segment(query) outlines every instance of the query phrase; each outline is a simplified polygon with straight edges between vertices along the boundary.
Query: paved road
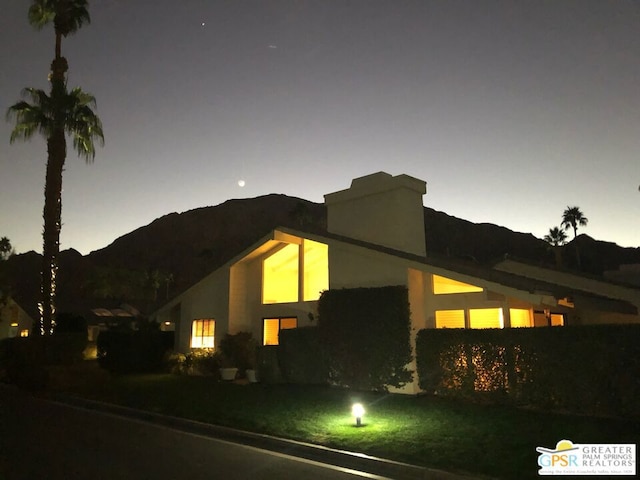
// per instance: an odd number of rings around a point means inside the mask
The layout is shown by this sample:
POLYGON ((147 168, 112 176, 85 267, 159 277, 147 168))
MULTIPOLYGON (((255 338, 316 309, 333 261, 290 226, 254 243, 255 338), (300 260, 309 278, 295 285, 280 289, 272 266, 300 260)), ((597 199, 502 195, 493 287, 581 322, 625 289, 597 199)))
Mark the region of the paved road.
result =
POLYGON ((332 479, 382 478, 267 451, 188 433, 144 422, 44 401, 10 388, 0 387, 0 480, 119 480, 134 479, 138 480, 261 479, 302 479, 309 480, 332 479))

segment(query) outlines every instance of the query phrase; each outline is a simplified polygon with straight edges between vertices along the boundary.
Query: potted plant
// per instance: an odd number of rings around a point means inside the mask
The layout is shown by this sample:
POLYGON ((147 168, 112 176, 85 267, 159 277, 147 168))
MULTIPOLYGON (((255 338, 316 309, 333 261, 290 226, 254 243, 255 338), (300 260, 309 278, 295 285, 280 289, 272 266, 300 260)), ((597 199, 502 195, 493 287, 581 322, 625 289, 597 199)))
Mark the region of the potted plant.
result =
POLYGON ((255 367, 255 355, 256 347, 255 342, 250 332, 239 332, 236 334, 227 334, 222 340, 220 344, 220 351, 223 357, 227 358, 230 364, 229 367, 233 367, 237 368, 236 373, 239 372, 240 376, 246 376, 250 382, 256 382, 255 367))
POLYGON ((235 363, 233 359, 226 355, 225 356, 224 352, 218 354, 218 360, 220 376, 223 381, 231 381, 235 380, 239 370, 235 363))

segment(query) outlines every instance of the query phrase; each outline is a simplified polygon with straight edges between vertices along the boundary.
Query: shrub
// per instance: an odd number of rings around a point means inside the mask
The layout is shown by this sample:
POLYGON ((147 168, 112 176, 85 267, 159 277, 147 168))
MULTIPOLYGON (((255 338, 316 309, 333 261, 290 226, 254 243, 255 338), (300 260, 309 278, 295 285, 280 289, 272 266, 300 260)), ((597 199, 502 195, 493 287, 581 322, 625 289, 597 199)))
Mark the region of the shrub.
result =
POLYGON ((115 373, 138 373, 156 371, 162 369, 164 363, 165 353, 168 349, 168 345, 172 344, 173 332, 162 332, 156 329, 130 330, 110 330, 101 332, 98 336, 97 343, 97 351, 98 361, 101 367, 115 373))
POLYGON ((318 303, 320 337, 328 355, 330 380, 338 384, 359 389, 387 391, 388 386, 400 387, 411 380, 413 374, 406 367, 411 360, 409 306, 407 288, 403 286, 387 286, 389 287, 329 290, 322 293, 318 303))
POLYGON ((247 369, 254 369, 256 364, 256 344, 250 332, 239 332, 236 334, 226 334, 220 342, 220 352, 225 358, 224 363, 228 363, 228 367, 238 367, 240 376, 244 374, 247 369))
POLYGON ((293 329, 285 329, 280 332, 279 341, 278 358, 284 380, 291 383, 308 384, 328 384, 329 370, 327 356, 320 340, 319 332, 317 327, 304 327, 293 329))

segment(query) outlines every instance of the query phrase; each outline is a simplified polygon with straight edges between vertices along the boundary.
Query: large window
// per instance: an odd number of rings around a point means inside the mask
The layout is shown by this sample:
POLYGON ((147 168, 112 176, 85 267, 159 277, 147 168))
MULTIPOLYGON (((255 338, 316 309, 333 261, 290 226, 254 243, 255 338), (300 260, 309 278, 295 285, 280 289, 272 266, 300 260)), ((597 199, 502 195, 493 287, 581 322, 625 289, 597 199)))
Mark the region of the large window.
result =
POLYGON ((322 291, 327 290, 329 285, 328 252, 328 245, 304 239, 303 243, 304 249, 304 260, 303 279, 304 291, 303 300, 306 301, 318 300, 322 291))
POLYGON ((264 260, 263 265, 263 304, 294 302, 298 301, 299 269, 298 270, 299 258, 298 254, 299 246, 295 244, 288 244, 264 260))
POLYGON ((502 308, 486 308, 484 309, 469 309, 469 318, 470 328, 478 329, 481 328, 504 328, 503 313, 502 308))
POLYGON ((511 308, 510 311, 510 319, 511 327, 515 328, 520 327, 533 327, 533 320, 529 309, 515 309, 511 308))
POLYGON ((434 294, 455 294, 464 293, 481 292, 484 290, 480 287, 476 286, 433 274, 433 290, 434 294))
POLYGON ((197 319, 192 322, 191 348, 214 348, 215 344, 214 340, 215 328, 215 320, 211 319, 197 319))
POLYGON ((283 317, 281 318, 268 318, 264 319, 263 328, 263 345, 279 345, 279 335, 280 331, 286 329, 297 328, 297 317, 283 317))
POLYGON ((313 301, 319 298, 322 291, 328 289, 329 283, 328 256, 328 245, 304 239, 302 245, 294 244, 287 244, 263 260, 263 277, 262 300, 263 304, 283 303, 303 301, 313 301))
POLYGON ((465 328, 464 310, 441 310, 435 312, 436 328, 465 328))

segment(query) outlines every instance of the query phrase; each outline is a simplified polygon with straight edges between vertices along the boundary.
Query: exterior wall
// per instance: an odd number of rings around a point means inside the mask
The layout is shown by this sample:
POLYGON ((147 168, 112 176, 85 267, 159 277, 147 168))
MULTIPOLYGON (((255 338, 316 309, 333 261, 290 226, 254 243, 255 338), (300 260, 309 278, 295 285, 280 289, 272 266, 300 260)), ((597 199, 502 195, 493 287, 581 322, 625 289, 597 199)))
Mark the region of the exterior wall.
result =
POLYGON ((31 336, 33 321, 31 318, 16 302, 9 298, 4 306, 0 306, 0 339, 19 336, 23 330, 27 330, 31 336))
POLYGON ((349 189, 325 195, 327 210, 328 231, 333 233, 419 255, 426 255, 424 227, 424 211, 422 197, 426 192, 426 182, 406 175, 392 176, 384 172, 381 172, 353 180, 349 189))
MULTIPOLYGON (((215 342, 217 347, 220 340, 228 330, 229 308, 229 269, 220 269, 180 297, 180 318, 176 325, 176 350, 185 353, 190 351, 191 330, 193 320, 200 319, 215 319, 215 342)), ((175 322, 175 311, 168 307, 158 317, 158 321, 171 321, 171 316, 175 322)))
POLYGON ((329 285, 331 289, 342 288, 371 287, 378 287, 392 285, 407 285, 407 266, 405 261, 369 250, 364 248, 346 244, 329 244, 329 285))
MULTIPOLYGON (((640 311, 640 289, 625 287, 613 284, 600 280, 564 272, 548 269, 510 260, 505 260, 494 266, 495 269, 531 278, 545 281, 569 287, 574 289, 628 302, 635 306, 640 311)), ((640 315, 624 314, 599 311, 596 305, 584 306, 577 305, 573 315, 573 324, 582 325, 612 323, 640 323, 640 315)))

